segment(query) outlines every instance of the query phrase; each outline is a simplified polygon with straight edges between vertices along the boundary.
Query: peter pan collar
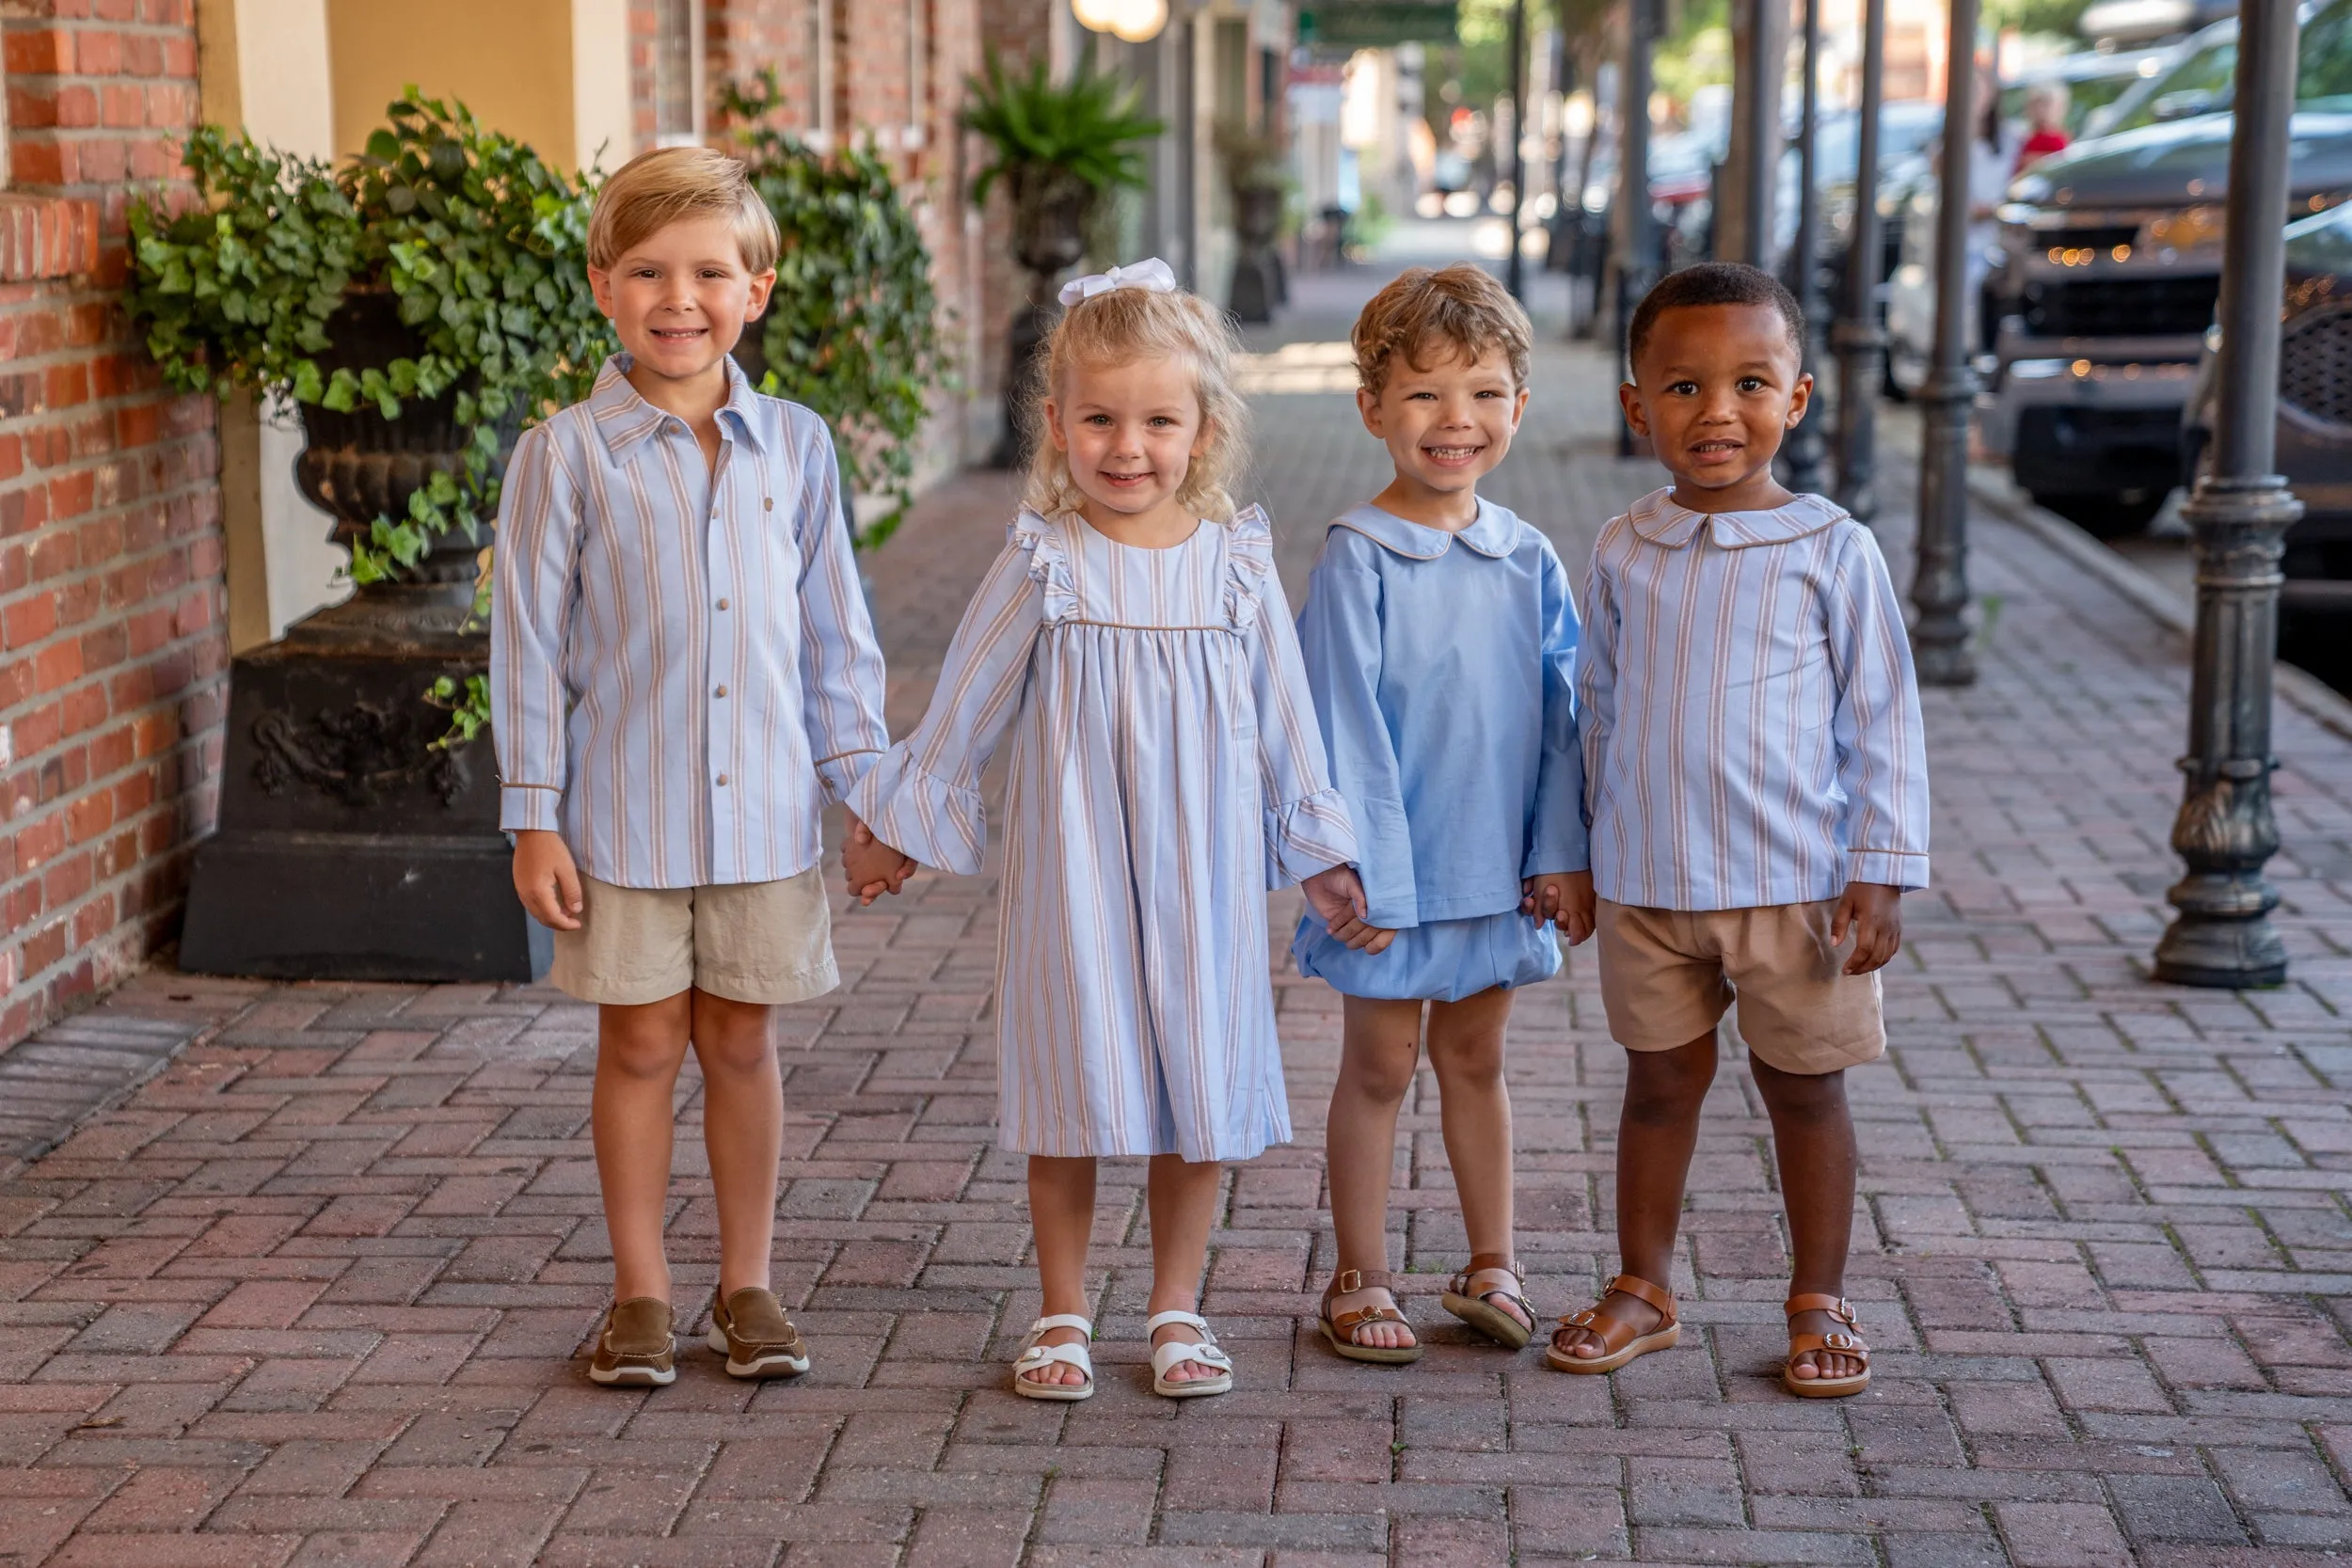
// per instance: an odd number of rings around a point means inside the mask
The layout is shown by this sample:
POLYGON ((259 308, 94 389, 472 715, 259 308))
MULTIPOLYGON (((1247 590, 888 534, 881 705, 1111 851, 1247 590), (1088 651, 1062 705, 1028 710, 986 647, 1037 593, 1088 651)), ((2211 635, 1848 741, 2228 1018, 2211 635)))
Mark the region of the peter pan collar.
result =
POLYGON ((1519 520, 1515 514, 1482 498, 1475 521, 1458 532, 1426 527, 1407 520, 1369 503, 1359 505, 1334 520, 1330 527, 1344 527, 1360 533, 1396 554, 1413 560, 1432 560, 1443 556, 1456 539, 1489 559, 1509 556, 1518 544, 1519 520))
POLYGON ((1628 514, 1629 525, 1643 539, 1668 548, 1679 548, 1691 543, 1704 530, 1711 530, 1711 542, 1720 548, 1735 548, 1787 543, 1824 530, 1850 515, 1840 507, 1819 496, 1800 493, 1781 507, 1763 510, 1702 514, 1675 503, 1669 488, 1658 490, 1636 503, 1628 514))
MULTIPOLYGON (((616 458, 625 455, 627 449, 669 422, 684 422, 643 398, 625 377, 634 359, 625 351, 610 356, 586 402, 596 428, 616 458)), ((758 430, 756 393, 731 355, 723 357, 729 385, 729 400, 718 410, 723 423, 731 424, 733 436, 755 449, 763 449, 758 430)))

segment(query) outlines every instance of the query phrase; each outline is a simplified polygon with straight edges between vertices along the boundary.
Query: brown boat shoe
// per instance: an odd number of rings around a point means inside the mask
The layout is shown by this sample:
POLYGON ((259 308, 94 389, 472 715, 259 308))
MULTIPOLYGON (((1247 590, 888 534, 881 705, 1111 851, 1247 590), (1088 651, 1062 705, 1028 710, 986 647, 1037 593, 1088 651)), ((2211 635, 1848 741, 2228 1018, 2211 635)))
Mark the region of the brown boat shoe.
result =
POLYGON ((589 1370, 591 1380, 604 1386, 666 1386, 675 1379, 673 1313, 670 1304, 657 1297, 639 1297, 616 1303, 611 1309, 597 1341, 589 1370))
POLYGON ((804 1343, 775 1295, 765 1288, 746 1287, 713 1304, 707 1347, 726 1356, 725 1370, 730 1375, 747 1380, 792 1377, 806 1372, 811 1365, 804 1343))

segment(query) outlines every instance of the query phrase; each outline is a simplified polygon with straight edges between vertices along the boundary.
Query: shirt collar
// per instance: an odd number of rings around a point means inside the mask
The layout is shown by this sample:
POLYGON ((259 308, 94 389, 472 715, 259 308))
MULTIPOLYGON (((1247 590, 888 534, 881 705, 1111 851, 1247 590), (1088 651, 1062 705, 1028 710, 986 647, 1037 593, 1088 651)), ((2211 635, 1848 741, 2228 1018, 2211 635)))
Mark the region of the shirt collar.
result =
POLYGON ((1631 528, 1643 539, 1668 548, 1683 548, 1706 530, 1718 548, 1737 548, 1787 543, 1821 531, 1849 516, 1843 509, 1818 495, 1799 494, 1779 508, 1708 514, 1692 511, 1671 500, 1671 489, 1661 489, 1636 502, 1628 515, 1631 528))
MULTIPOLYGON (((586 401, 596 428, 616 458, 623 456, 630 446, 672 422, 683 427, 684 421, 645 401, 626 378, 633 358, 625 351, 610 356, 586 401)), ((764 449, 759 434, 757 394, 731 355, 723 357, 730 395, 719 411, 723 433, 759 451, 764 449)))
POLYGON ((1393 553, 1413 560, 1431 560, 1442 556, 1457 539, 1480 554, 1495 559, 1510 555, 1518 543, 1518 519, 1515 514, 1481 498, 1476 520, 1461 531, 1451 531, 1414 523, 1369 503, 1359 505, 1333 521, 1331 527, 1346 527, 1374 540, 1393 553))

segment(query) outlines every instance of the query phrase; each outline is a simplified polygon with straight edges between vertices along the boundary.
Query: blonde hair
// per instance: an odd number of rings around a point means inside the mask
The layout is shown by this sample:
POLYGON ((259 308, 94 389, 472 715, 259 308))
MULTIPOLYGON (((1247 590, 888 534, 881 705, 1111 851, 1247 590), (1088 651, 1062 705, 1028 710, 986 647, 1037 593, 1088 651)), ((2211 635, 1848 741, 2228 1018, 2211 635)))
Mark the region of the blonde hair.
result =
POLYGON ((1470 361, 1499 350, 1507 356, 1516 387, 1524 389, 1529 380, 1533 328, 1523 309, 1487 271, 1471 263, 1458 262, 1438 270, 1410 267, 1377 293, 1362 310, 1351 335, 1361 387, 1376 398, 1384 388, 1396 355, 1415 371, 1427 370, 1423 353, 1438 343, 1470 361))
POLYGON ((746 268, 755 275, 774 266, 781 247, 780 232, 773 215, 750 181, 744 164, 724 152, 701 146, 655 149, 634 157, 604 182, 595 200, 587 236, 588 265, 602 270, 611 268, 631 248, 672 223, 713 215, 729 217, 746 268))
POLYGON ((1232 359, 1238 347, 1229 320, 1189 292, 1119 288, 1089 297, 1069 308, 1056 325, 1042 352, 1042 381, 1030 415, 1035 450, 1022 504, 1046 517, 1077 511, 1084 498, 1072 474, 1066 454, 1056 448, 1045 428, 1045 399, 1057 397, 1073 367, 1118 365, 1153 357, 1189 360, 1203 423, 1202 451, 1192 461, 1174 499, 1206 519, 1229 521, 1237 509, 1228 488, 1237 483, 1247 437, 1247 405, 1232 382, 1232 359))

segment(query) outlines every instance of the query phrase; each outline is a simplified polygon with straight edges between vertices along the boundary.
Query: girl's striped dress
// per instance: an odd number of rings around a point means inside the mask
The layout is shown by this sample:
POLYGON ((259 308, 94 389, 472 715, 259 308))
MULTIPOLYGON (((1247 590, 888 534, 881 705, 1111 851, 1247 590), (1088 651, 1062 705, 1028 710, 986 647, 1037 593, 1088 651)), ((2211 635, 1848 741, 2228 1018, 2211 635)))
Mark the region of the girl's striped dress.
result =
POLYGON ((1116 544, 1076 516, 1023 514, 961 622, 924 722, 865 776, 849 803, 881 840, 937 869, 977 874, 985 842, 979 775, 1008 730, 1012 732, 998 988, 1000 1143, 1013 1151, 1058 1157, 1175 1153, 1189 1161, 1247 1159, 1291 1136, 1270 988, 1265 894, 1356 856, 1346 807, 1332 788, 1291 618, 1273 567, 1268 522, 1255 507, 1162 550, 1116 544))

